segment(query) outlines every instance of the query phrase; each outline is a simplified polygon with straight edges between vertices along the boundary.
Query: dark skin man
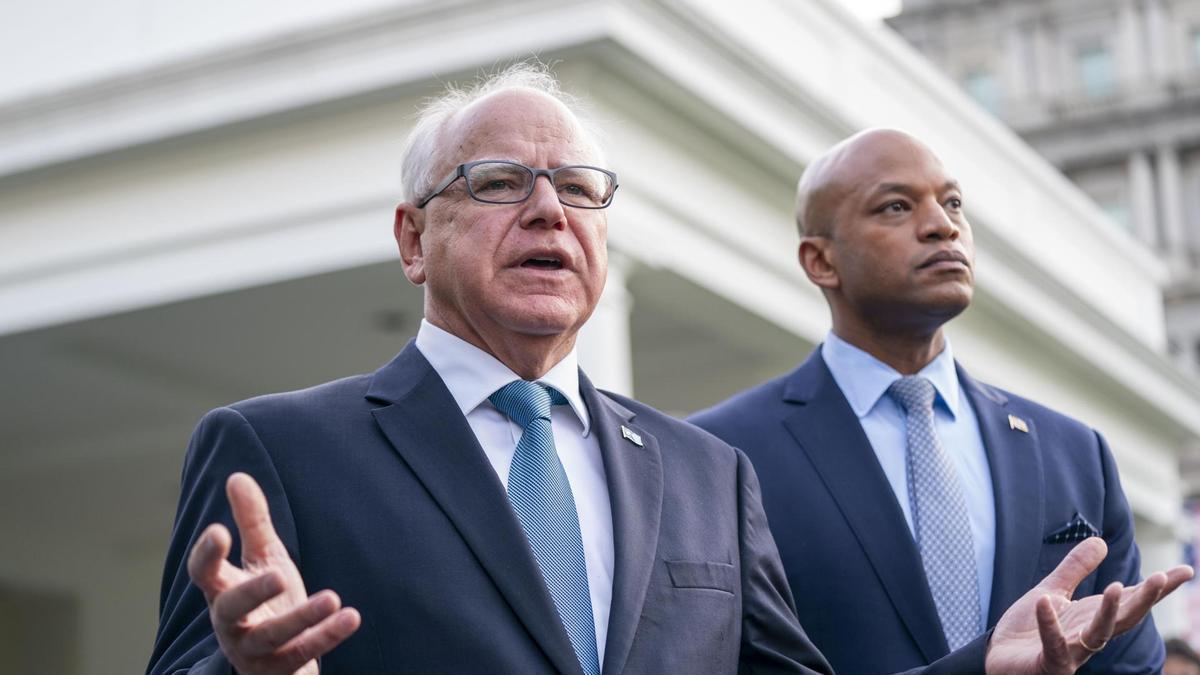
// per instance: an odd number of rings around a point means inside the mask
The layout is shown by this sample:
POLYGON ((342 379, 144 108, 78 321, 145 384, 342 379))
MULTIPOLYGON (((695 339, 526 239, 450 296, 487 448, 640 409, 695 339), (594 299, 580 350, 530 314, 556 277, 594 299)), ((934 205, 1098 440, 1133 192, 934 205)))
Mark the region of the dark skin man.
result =
MULTIPOLYGON (((690 420, 748 453, 763 481, 764 501, 805 626, 839 672, 887 672, 933 662, 947 651, 914 538, 901 507, 909 496, 889 484, 860 421, 892 401, 853 410, 819 350, 795 371, 744 392, 690 420), (828 611, 832 597, 844 599, 855 611, 828 611), (874 649, 863 650, 864 635, 874 649)), ((989 432, 996 500, 996 571, 993 628, 986 653, 987 673, 1072 673, 1101 651, 1111 639, 1137 627, 1152 605, 1191 576, 1191 569, 1182 565, 1138 583, 1130 514, 1112 469, 1110 455, 1093 430, 1061 415, 979 384, 962 375, 966 404, 979 409, 979 430, 989 432), (1041 549, 1043 519, 1049 527, 1068 506, 1086 510, 1110 546, 1098 537, 1076 539, 1076 548, 1041 549), (1037 437, 1047 447, 1046 473, 1031 469, 1030 454, 1018 454, 1037 437), (1078 585, 1115 552, 1116 557, 1100 574, 1101 582, 1072 602, 1078 585), (1110 495, 1065 506, 1060 496, 1068 485, 1080 493, 1110 495), (1014 484, 1054 498, 1026 500, 1009 487, 1014 484), (1012 504, 1023 501, 1038 511, 1019 512, 1012 504), (1038 582, 1043 573, 1057 559, 1061 567, 1038 582), (1023 529, 1011 524, 1029 514, 1023 529)), ((833 335, 895 378, 919 374, 946 350, 945 324, 967 308, 973 296, 975 248, 959 185, 925 144, 897 130, 875 129, 848 138, 814 161, 805 171, 798 188, 799 261, 808 279, 820 289, 830 306, 833 335)), ((886 400, 885 383, 872 401, 886 400)))

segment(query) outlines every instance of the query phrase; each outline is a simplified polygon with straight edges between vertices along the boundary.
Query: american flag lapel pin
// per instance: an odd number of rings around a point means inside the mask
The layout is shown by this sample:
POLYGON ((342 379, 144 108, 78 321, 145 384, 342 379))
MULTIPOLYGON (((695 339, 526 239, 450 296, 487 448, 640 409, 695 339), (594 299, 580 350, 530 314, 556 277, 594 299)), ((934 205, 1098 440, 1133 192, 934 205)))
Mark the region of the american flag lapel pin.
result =
POLYGON ((621 429, 622 436, 627 440, 639 447, 644 447, 643 441, 640 435, 622 424, 621 429))

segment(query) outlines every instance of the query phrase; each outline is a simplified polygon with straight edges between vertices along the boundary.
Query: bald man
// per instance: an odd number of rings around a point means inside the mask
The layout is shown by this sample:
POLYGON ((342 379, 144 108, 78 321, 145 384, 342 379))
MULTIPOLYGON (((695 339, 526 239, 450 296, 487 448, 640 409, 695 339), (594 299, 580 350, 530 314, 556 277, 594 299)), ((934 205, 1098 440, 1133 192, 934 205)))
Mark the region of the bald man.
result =
MULTIPOLYGON (((1112 456, 1102 436, 1085 424, 971 378, 956 361, 942 327, 968 307, 974 287, 974 250, 971 228, 963 212, 962 189, 934 154, 917 139, 895 130, 870 130, 842 142, 807 167, 798 189, 799 260, 809 280, 820 288, 832 313, 832 329, 825 341, 793 372, 741 393, 690 420, 747 453, 762 480, 763 501, 806 632, 840 674, 896 672, 934 662, 986 630, 1078 543, 1092 536, 1102 536, 1110 549, 1106 561, 1078 588, 1077 597, 1097 593, 1112 582, 1137 583, 1140 563, 1131 516, 1112 456)), ((1148 616, 1138 627, 1106 644, 1067 632, 1075 648, 1094 654, 1082 673, 1158 673, 1163 663, 1163 644, 1148 616)))

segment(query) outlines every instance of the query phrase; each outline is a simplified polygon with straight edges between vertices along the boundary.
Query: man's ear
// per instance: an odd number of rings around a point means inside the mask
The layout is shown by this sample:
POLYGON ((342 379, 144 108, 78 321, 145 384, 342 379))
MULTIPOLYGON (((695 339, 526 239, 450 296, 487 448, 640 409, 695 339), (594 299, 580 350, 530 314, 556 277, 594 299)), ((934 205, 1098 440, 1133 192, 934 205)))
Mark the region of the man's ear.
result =
POLYGON ((832 242, 829 238, 818 236, 807 236, 802 238, 798 252, 799 263, 811 282, 823 289, 833 289, 839 286, 840 282, 834 262, 834 254, 832 242))
POLYGON ((415 285, 422 285, 426 278, 422 237, 425 228, 424 211, 409 202, 403 202, 396 207, 394 225, 394 237, 397 243, 406 277, 415 285))

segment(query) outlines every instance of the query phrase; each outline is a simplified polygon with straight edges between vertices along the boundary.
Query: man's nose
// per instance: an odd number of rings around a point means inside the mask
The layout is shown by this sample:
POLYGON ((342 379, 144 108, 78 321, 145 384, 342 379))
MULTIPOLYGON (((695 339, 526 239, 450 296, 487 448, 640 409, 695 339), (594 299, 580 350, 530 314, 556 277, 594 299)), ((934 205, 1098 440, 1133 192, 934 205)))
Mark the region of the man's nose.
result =
POLYGON ((931 203, 922 208, 920 228, 920 235, 922 239, 930 238, 937 239, 957 239, 961 232, 961 226, 946 210, 944 206, 938 203, 931 203))
POLYGON ((556 228, 565 226, 565 209, 559 200, 557 191, 548 175, 535 176, 532 192, 526 201, 523 221, 524 227, 551 227, 556 228))

